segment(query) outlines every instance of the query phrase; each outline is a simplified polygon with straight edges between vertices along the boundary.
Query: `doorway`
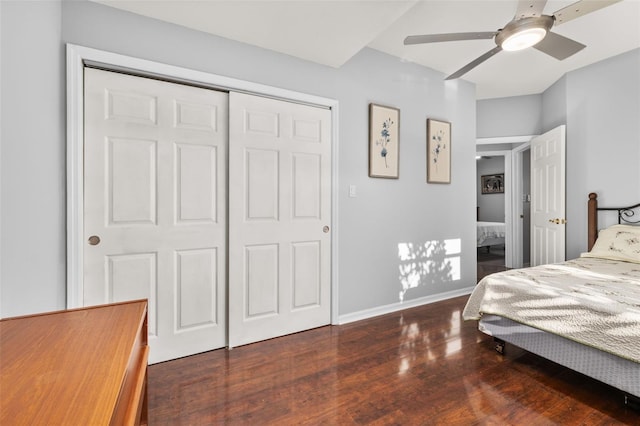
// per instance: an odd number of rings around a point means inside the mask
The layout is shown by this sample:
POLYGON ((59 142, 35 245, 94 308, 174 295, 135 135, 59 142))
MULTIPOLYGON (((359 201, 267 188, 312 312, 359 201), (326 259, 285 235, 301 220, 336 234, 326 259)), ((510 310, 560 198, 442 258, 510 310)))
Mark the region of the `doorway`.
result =
MULTIPOLYGON (((529 188, 530 184, 530 141, 537 136, 534 135, 497 137, 489 138, 477 138, 477 144, 476 157, 489 156, 499 156, 504 157, 504 187, 505 208, 504 212, 505 234, 505 267, 510 268, 520 268, 527 264, 527 255, 530 255, 530 232, 529 211, 531 197, 529 188)), ((480 191, 478 181, 478 198, 480 191)))
POLYGON ((477 239, 478 261, 489 260, 491 265, 502 268, 512 268, 513 259, 512 200, 512 158, 510 150, 478 150, 476 154, 476 181, 477 201, 476 205, 477 229, 477 239), (492 181, 491 188, 483 190, 483 186, 492 181), (483 256, 490 253, 492 256, 483 256), (492 187, 495 182, 497 187, 492 187))
POLYGON ((506 270, 505 247, 506 242, 505 211, 505 156, 501 153, 477 153, 476 164, 476 194, 477 205, 476 209, 477 245, 477 273, 479 279, 489 274, 506 270))

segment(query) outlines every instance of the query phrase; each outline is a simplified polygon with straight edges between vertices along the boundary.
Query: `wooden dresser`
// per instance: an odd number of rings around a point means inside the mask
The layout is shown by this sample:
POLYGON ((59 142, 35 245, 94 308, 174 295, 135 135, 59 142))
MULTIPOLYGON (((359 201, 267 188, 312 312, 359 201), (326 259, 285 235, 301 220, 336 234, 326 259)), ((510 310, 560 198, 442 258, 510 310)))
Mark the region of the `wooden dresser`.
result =
POLYGON ((0 425, 121 425, 146 424, 147 416, 146 380, 148 351, 147 340, 147 301, 136 301, 12 318, 0 320, 0 425))

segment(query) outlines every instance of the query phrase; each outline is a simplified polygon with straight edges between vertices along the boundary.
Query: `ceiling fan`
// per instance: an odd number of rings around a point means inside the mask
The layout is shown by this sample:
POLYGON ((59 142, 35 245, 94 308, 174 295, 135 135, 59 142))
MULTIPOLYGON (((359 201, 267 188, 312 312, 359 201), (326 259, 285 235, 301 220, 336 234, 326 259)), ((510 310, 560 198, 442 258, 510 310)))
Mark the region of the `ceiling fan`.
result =
POLYGON ((581 0, 546 16, 542 12, 548 0, 519 0, 514 18, 501 29, 488 32, 476 32, 454 33, 409 36, 405 38, 404 45, 408 45, 452 41, 489 39, 493 38, 497 46, 466 65, 445 79, 449 80, 458 78, 501 51, 514 51, 532 47, 559 60, 565 59, 586 47, 584 44, 550 31, 551 27, 556 26, 608 6, 622 0, 581 0))

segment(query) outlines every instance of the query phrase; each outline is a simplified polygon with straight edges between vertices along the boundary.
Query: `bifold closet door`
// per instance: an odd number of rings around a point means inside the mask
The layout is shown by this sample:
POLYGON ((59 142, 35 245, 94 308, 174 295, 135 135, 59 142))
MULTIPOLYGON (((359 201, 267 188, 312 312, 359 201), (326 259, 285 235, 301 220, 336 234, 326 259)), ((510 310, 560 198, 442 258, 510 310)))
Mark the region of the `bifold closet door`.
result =
POLYGON ((330 324, 331 160, 331 110, 237 93, 230 93, 229 200, 229 348, 320 326, 330 324))
POLYGON ((171 359, 226 346, 226 231, 226 149, 228 138, 228 94, 216 91, 106 71, 85 68, 84 214, 84 306, 144 298, 149 300, 148 326, 151 363, 171 359))

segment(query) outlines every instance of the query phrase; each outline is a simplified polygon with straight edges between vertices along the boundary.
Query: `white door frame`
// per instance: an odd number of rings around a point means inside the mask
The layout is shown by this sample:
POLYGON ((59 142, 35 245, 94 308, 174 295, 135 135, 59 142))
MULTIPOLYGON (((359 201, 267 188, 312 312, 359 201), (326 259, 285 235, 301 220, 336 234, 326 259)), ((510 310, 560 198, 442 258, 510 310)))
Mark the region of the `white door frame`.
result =
POLYGON ((523 181, 523 152, 530 149, 530 141, 518 146, 512 150, 512 169, 513 173, 512 186, 512 203, 513 225, 512 229, 513 237, 513 241, 517 241, 520 243, 512 245, 512 268, 523 268, 523 247, 522 242, 524 238, 523 222, 520 215, 523 215, 523 200, 524 192, 522 183, 523 181))
POLYGON ((143 76, 148 76, 205 87, 236 91, 327 108, 331 109, 332 129, 332 196, 331 219, 332 226, 331 251, 331 324, 338 324, 338 215, 338 100, 321 97, 184 68, 72 44, 67 44, 67 59, 66 63, 67 75, 67 308, 81 307, 83 295, 83 225, 83 151, 84 129, 83 125, 84 97, 84 88, 83 67, 88 64, 115 71, 124 71, 143 76))

